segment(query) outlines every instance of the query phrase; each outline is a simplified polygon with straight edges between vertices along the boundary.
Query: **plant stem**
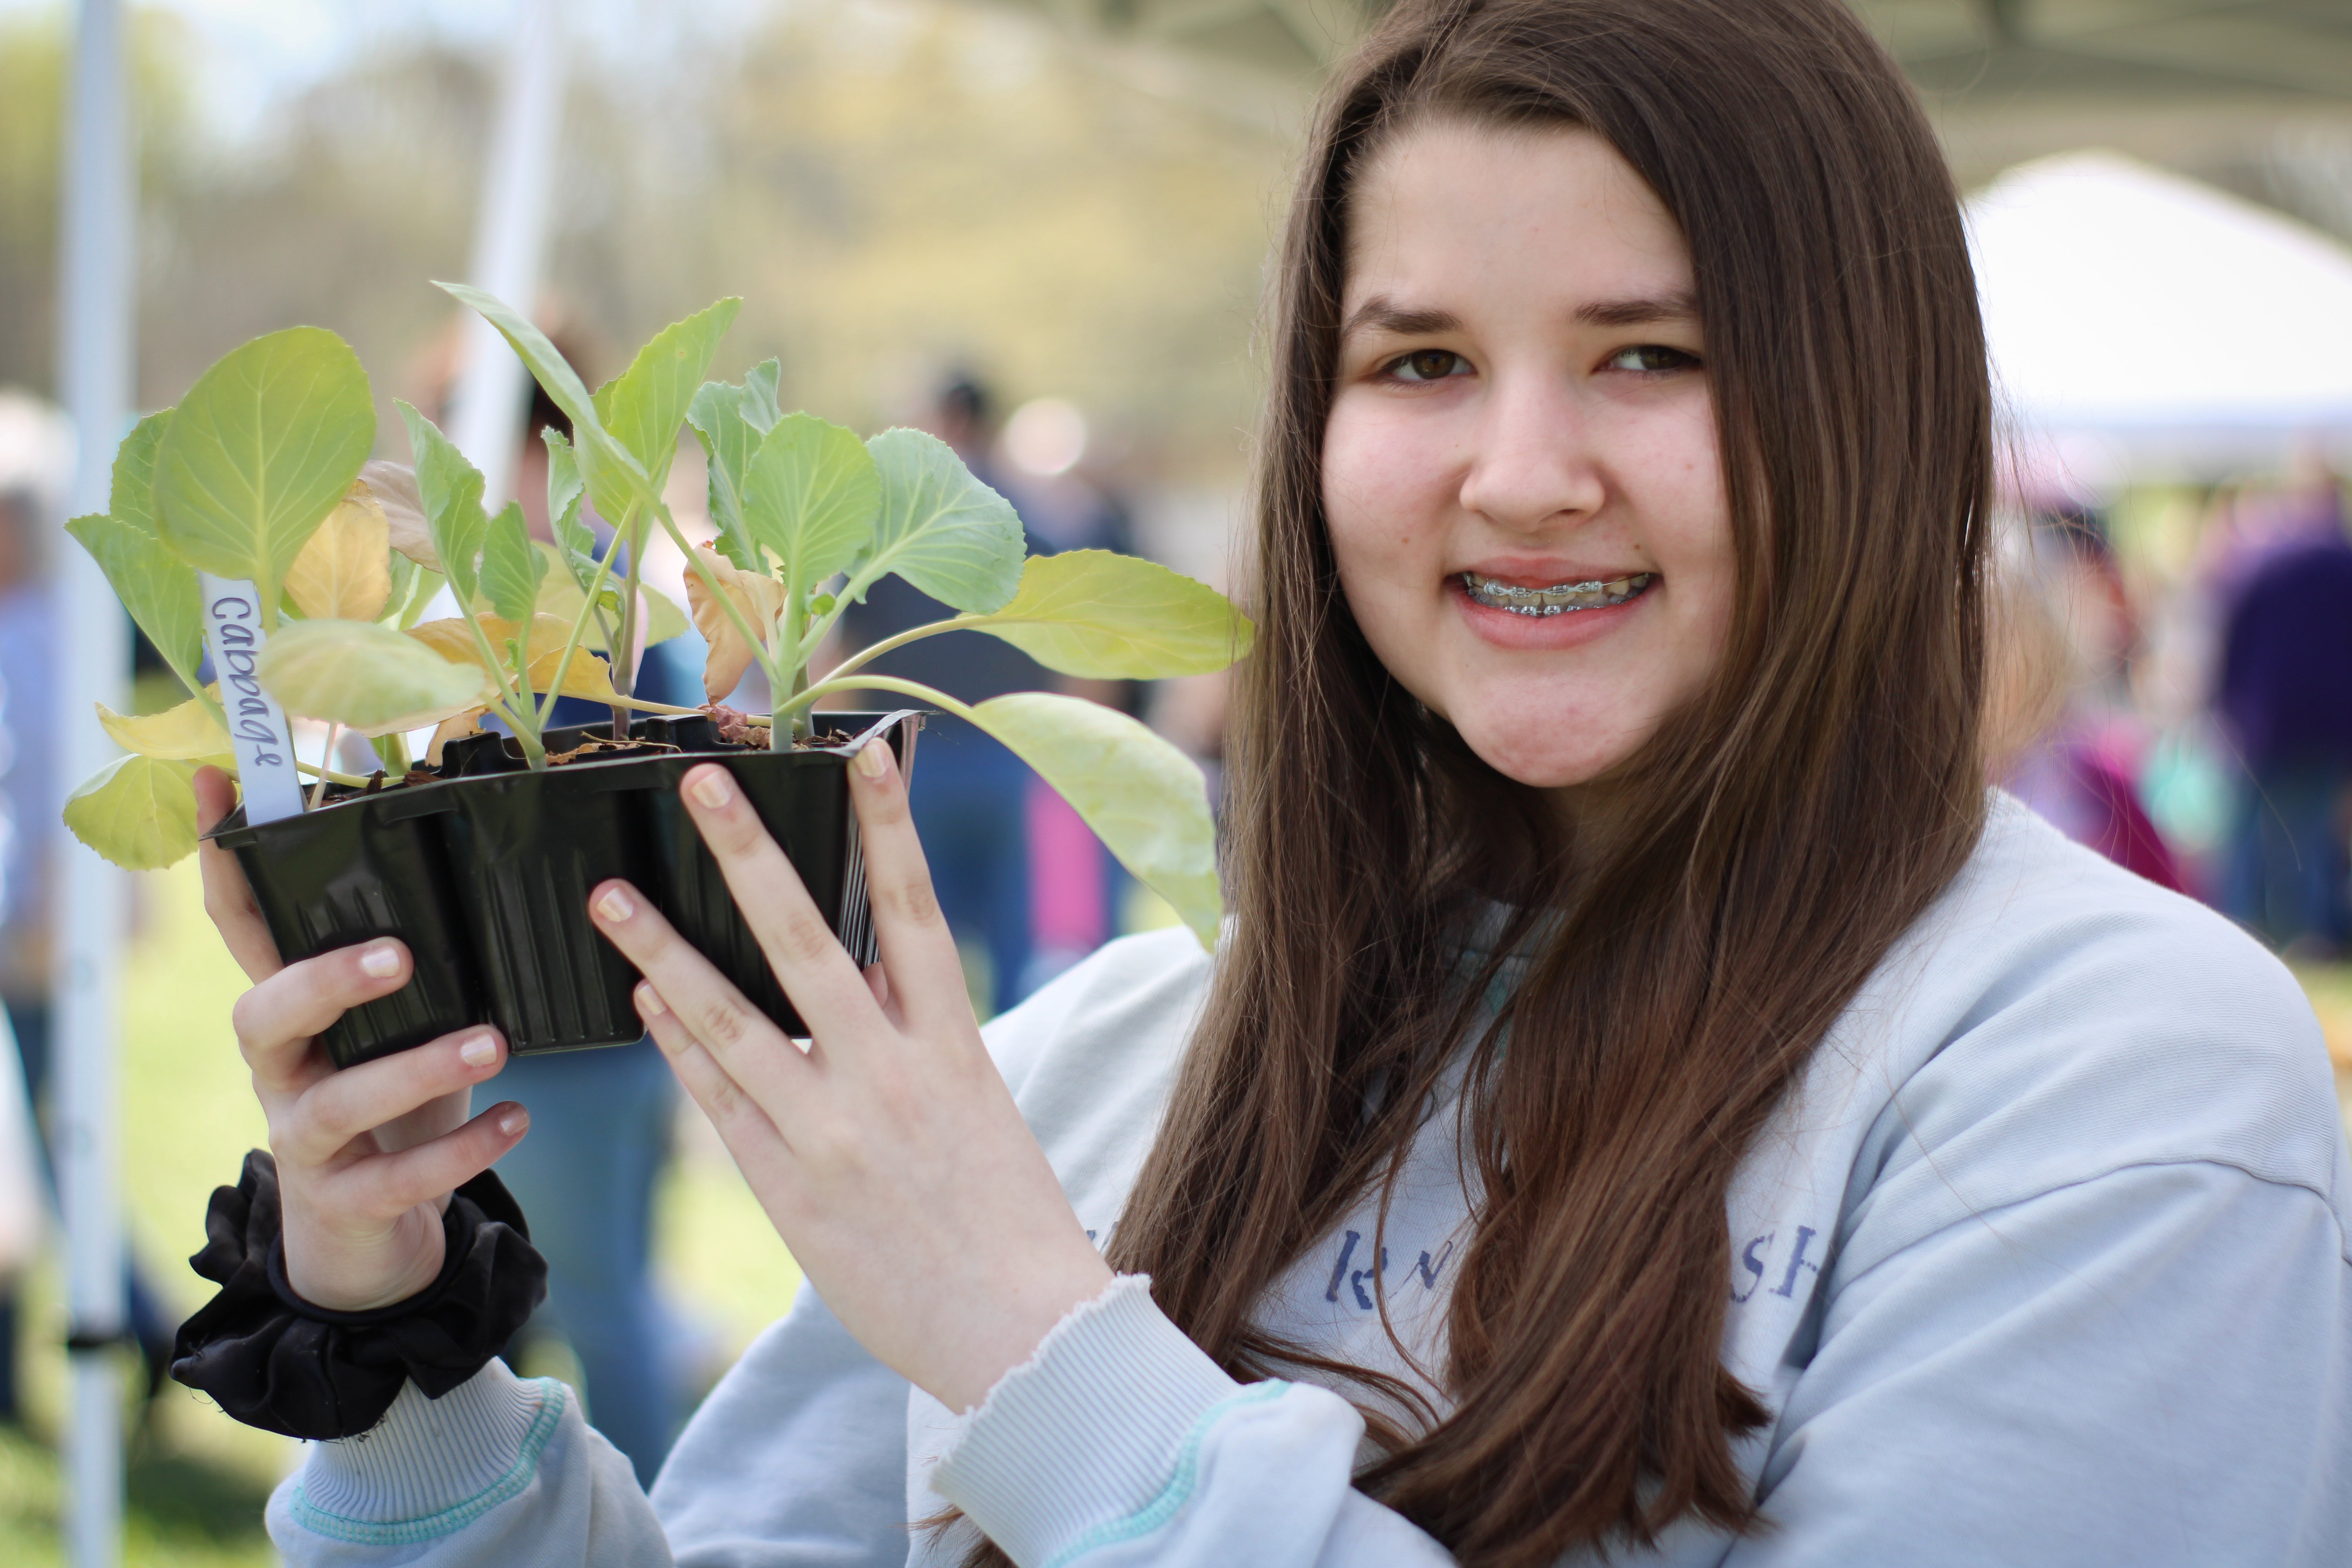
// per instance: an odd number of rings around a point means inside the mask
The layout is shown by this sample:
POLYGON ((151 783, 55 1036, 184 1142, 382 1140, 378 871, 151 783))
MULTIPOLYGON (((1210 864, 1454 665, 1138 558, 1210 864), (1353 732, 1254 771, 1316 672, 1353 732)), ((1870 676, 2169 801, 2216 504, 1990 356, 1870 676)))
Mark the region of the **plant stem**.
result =
POLYGON ((371 743, 390 774, 404 777, 413 765, 404 734, 396 731, 373 739, 371 743))
POLYGON ((327 782, 353 786, 362 786, 368 782, 366 778, 324 768, 297 760, 296 764, 297 772, 313 776, 327 782))
POLYGON ((324 790, 329 781, 325 776, 326 769, 335 759, 337 746, 345 727, 341 722, 331 723, 327 735, 319 778, 312 790, 308 808, 314 810, 321 804, 324 790))
MULTIPOLYGON (((579 647, 589 614, 595 609, 603 586, 609 575, 614 552, 621 547, 622 532, 616 528, 614 542, 609 546, 583 592, 583 604, 577 613, 549 689, 537 709, 536 722, 542 729, 568 676, 570 665, 579 647)), ((624 526, 636 515, 637 503, 633 501, 624 515, 624 526)), ((609 673, 611 667, 613 639, 608 632, 605 637, 609 673)))
POLYGON ((964 615, 944 621, 932 623, 908 629, 873 645, 836 665, 824 679, 829 683, 836 682, 881 656, 915 641, 945 632, 979 628, 994 620, 994 616, 964 615))
POLYGON ((947 712, 983 728, 972 707, 925 685, 887 676, 870 676, 839 682, 830 678, 813 686, 794 699, 795 702, 813 703, 837 689, 879 689, 897 693, 937 705, 947 712))
MULTIPOLYGON (((616 548, 625 536, 628 552, 625 571, 620 628, 617 644, 608 639, 608 675, 614 693, 623 699, 633 695, 636 666, 636 644, 643 552, 642 526, 632 534, 625 529, 616 535, 616 548)), ((610 736, 616 743, 627 742, 629 735, 628 711, 616 701, 612 707, 610 736)), ((631 515, 634 519, 637 509, 631 508, 631 515)))

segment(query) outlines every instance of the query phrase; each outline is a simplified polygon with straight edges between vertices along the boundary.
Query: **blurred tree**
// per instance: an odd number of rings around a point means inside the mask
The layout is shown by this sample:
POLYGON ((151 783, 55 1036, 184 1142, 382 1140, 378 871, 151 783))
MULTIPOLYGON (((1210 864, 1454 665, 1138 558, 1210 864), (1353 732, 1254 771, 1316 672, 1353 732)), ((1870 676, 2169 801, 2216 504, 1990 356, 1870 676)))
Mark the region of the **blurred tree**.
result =
MULTIPOLYGON (((0 16, 0 385, 18 385, 47 395, 53 392, 56 351, 55 280, 69 36, 62 8, 0 16)), ((151 202, 184 184, 194 156, 193 122, 184 73, 189 55, 185 25, 168 14, 142 10, 133 14, 131 33, 132 95, 142 164, 142 200, 151 202)))
MULTIPOLYGON (((1142 466, 1220 480, 1234 472, 1255 389, 1246 350, 1294 111, 1250 115, 1184 97, 1141 56, 1069 36, 1037 19, 956 0, 779 6, 741 36, 702 35, 626 57, 583 48, 567 110, 550 272, 566 336, 589 347, 641 341, 662 324, 730 291, 747 299, 724 371, 781 354, 792 400, 864 428, 913 416, 944 363, 988 374, 1009 404, 1043 392, 1075 397, 1112 440, 1128 432, 1142 466)), ((428 280, 463 275, 488 132, 492 75, 485 62, 426 40, 373 53, 280 102, 236 143, 206 142, 190 121, 180 83, 202 57, 161 16, 139 13, 144 175, 139 393, 150 407, 173 398, 210 360, 252 334, 300 321, 342 332, 369 366, 387 431, 391 396, 430 399, 444 374, 453 312, 428 280)), ((48 384, 61 26, 51 20, 0 37, 0 382, 48 384)))

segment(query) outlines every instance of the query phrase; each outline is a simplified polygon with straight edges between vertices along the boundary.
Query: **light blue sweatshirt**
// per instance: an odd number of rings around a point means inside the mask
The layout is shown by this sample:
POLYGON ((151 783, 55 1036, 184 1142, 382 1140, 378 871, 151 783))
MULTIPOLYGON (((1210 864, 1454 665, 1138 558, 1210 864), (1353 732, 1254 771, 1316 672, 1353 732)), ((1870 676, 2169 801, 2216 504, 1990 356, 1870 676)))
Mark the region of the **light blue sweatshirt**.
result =
MULTIPOLYGON (((2318 1028, 2291 976, 2225 921, 2107 864, 2001 796, 1969 866, 1849 1005, 1744 1165, 1730 1197, 1724 1363, 1765 1401, 1771 1423, 1738 1447, 1768 1526, 1738 1539, 1689 1521, 1620 1562, 1653 1568, 2038 1565, 2352 1564, 2352 1167, 2318 1028)), ((1431 1538, 1352 1488, 1363 1423, 1339 1394, 1303 1380, 1235 1384, 1160 1315, 1141 1282, 1126 1279, 1069 1315, 976 1412, 955 1416, 869 1357, 808 1289, 755 1343, 694 1417, 648 1499, 560 1384, 519 1382, 498 1363, 437 1403, 409 1388, 365 1437, 318 1445, 270 1502, 270 1531, 295 1568, 947 1565, 971 1538, 910 1526, 953 1503, 1027 1568, 1405 1567, 1452 1561, 1431 1538)), ((1189 935, 1172 931, 1115 942, 985 1032, 1083 1223, 1107 1237, 1154 1131, 1210 972, 1189 935)), ((1367 1209, 1277 1282, 1265 1319, 1360 1364, 1412 1370, 1376 1326, 1381 1297, 1423 1368, 1443 1366, 1442 1308, 1467 1206, 1457 1182, 1411 1182, 1378 1247, 1367 1209)), ((1412 1158, 1420 1176, 1451 1169, 1451 1117, 1433 1117, 1412 1158)))

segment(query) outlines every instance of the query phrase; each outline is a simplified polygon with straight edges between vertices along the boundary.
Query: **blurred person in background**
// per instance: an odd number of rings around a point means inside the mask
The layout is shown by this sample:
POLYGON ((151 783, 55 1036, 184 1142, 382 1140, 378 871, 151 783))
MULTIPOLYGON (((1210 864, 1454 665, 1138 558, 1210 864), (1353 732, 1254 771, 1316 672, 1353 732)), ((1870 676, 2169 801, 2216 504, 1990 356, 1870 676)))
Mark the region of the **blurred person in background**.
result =
POLYGON ((2002 563, 1997 597, 1990 730, 1991 774, 2047 821, 2117 864, 2171 891, 2187 890, 2179 861, 2140 800, 2136 780, 2150 737, 2131 706, 2127 676, 2138 623, 2100 516, 2087 508, 2068 504, 2044 507, 2025 522, 2002 563))
MULTIPOLYGON (((59 631, 47 572, 55 510, 30 475, 0 471, 0 1002, 5 1004, 24 1088, 24 1102, 38 1113, 52 1079, 51 939, 57 869, 66 836, 60 817, 67 784, 56 766, 55 650, 59 631)), ((173 1324, 145 1275, 126 1256, 125 1269, 131 1334, 142 1359, 149 1398, 159 1392, 171 1352, 173 1324)), ((16 1353, 24 1320, 16 1281, 0 1278, 0 1421, 21 1420, 16 1353)), ((15 397, 0 403, 0 425, 17 426, 39 416, 15 397)), ((0 448, 17 448, 25 443, 14 434, 0 437, 0 448)))
MULTIPOLYGON (((960 720, 941 715, 927 721, 910 805, 930 864, 939 900, 961 948, 985 960, 987 984, 977 989, 983 1013, 1004 1010, 1108 936, 1113 882, 1098 842, 1071 809, 1007 749, 960 720)), ((1074 548, 1126 548, 1125 515, 1068 473, 1083 447, 1082 432, 1073 447, 1068 430, 1038 430, 1031 458, 1044 472, 1028 473, 997 458, 993 398, 977 375, 960 370, 946 376, 933 395, 924 426, 955 450, 979 479, 1010 500, 1022 516, 1030 552, 1045 555, 1074 548)), ((972 704, 1018 690, 1070 690, 1073 687, 1006 642, 965 637, 923 639, 875 660, 871 671, 928 684, 972 704)), ((957 612, 894 575, 881 580, 840 621, 844 647, 856 649, 957 612)), ((1079 694, 1119 700, 1112 682, 1079 694)))
POLYGON ((2294 957, 2340 958, 2352 940, 2352 857, 2347 857, 2347 810, 2352 808, 2352 560, 2339 479, 2306 456, 2290 487, 2273 496, 2240 499, 2214 576, 2221 627, 2214 706, 2242 767, 2236 816, 2225 863, 2221 901, 2224 910, 2294 957))
MULTIPOLYGON (((681 1418, 681 1332, 657 1289, 652 1267, 655 1193, 671 1155, 677 1096, 674 1077, 650 1039, 625 1047, 513 1058, 501 1079, 502 1089, 530 1110, 532 1135, 499 1163, 499 1173, 530 1215, 531 1241, 549 1263, 548 1298, 508 1353, 511 1361, 532 1360, 533 1341, 561 1340, 576 1358, 591 1419, 650 1486, 681 1418)), ((547 456, 540 433, 550 426, 570 436, 570 421, 532 381, 513 488, 537 538, 551 538, 545 503, 547 456)), ((608 723, 610 707, 570 697, 559 700, 556 723, 608 723)), ((611 527, 583 511, 602 543, 610 542, 611 527)), ((567 358, 579 353, 577 344, 564 343, 567 358)))

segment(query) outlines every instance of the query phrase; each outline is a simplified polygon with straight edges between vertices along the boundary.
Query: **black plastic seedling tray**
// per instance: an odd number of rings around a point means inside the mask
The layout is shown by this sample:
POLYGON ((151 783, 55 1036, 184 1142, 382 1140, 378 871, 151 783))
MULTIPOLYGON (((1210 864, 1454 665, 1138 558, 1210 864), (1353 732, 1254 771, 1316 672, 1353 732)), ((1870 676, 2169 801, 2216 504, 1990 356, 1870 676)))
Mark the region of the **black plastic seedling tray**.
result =
MULTIPOLYGON (((871 735, 891 745, 903 773, 910 773, 920 713, 815 713, 818 744, 779 752, 721 742, 704 718, 645 720, 630 726, 636 749, 531 772, 506 736, 484 735, 447 744, 439 780, 366 794, 353 792, 298 816, 249 827, 239 808, 208 837, 236 852, 283 958, 289 962, 391 934, 409 944, 415 972, 401 991, 348 1012, 321 1038, 338 1068, 380 1058, 482 1021, 498 1026, 517 1055, 630 1043, 643 1033, 630 994, 637 973, 587 918, 588 891, 605 878, 624 878, 649 894, 679 931, 788 1034, 805 1034, 677 796, 684 773, 706 761, 724 764, 797 869, 835 933, 861 966, 877 955, 845 769, 856 742, 871 735)), ((609 737, 609 726, 586 726, 545 736, 551 755, 609 737)))

